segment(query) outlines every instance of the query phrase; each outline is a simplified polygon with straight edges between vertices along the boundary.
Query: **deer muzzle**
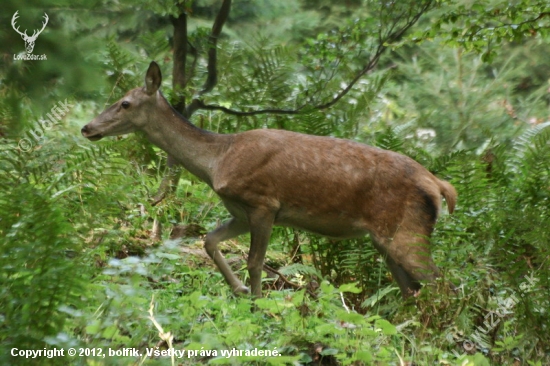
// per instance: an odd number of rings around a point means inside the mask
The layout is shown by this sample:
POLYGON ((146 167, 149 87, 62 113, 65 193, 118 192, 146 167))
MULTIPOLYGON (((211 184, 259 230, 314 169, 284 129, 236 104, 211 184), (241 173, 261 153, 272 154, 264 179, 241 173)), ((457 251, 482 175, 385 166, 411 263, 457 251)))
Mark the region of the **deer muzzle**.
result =
POLYGON ((81 133, 83 136, 91 141, 97 141, 103 138, 103 136, 102 134, 94 133, 92 130, 91 132, 88 124, 81 128, 81 133))

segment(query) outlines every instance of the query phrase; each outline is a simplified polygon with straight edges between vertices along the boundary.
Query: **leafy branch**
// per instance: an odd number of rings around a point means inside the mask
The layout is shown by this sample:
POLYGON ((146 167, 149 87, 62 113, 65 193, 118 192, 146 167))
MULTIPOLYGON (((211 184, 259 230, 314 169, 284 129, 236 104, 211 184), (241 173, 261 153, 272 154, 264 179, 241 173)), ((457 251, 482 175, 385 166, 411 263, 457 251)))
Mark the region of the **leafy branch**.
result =
POLYGON ((526 37, 534 37, 538 35, 544 37, 550 35, 550 9, 547 1, 533 1, 524 0, 517 2, 504 1, 492 3, 475 2, 468 5, 460 4, 444 12, 428 31, 424 32, 421 38, 442 37, 448 44, 461 46, 468 50, 473 50, 477 52, 483 52, 483 60, 489 62, 494 58, 495 54, 494 48, 499 46, 504 41, 516 41, 526 37))
MULTIPOLYGON (((428 0, 415 5, 407 4, 404 6, 400 6, 395 3, 377 3, 380 8, 379 16, 380 26, 376 35, 377 43, 374 50, 366 62, 344 88, 339 91, 331 100, 323 102, 318 102, 311 107, 311 103, 304 103, 297 107, 292 109, 276 108, 265 108, 249 111, 237 110, 214 104, 207 104, 200 98, 204 93, 205 89, 195 97, 192 103, 193 108, 206 110, 218 110, 228 114, 239 116, 250 116, 262 114, 276 114, 293 115, 301 113, 305 111, 328 109, 337 103, 352 90, 358 81, 368 73, 375 69, 383 53, 393 44, 399 41, 404 35, 419 19, 424 14, 434 6, 434 1, 428 0)), ((213 56, 209 55, 208 80, 215 80, 216 70, 215 52, 213 56)), ((362 29, 363 36, 373 36, 370 29, 362 29)), ((341 29, 340 33, 352 32, 355 30, 347 28, 341 29)), ((334 70, 325 82, 326 83, 335 76, 334 70)), ((317 93, 321 92, 325 88, 318 88, 317 93)), ((357 41, 359 49, 361 45, 357 41)), ((212 87, 208 91, 212 89, 213 85, 208 85, 212 87)))

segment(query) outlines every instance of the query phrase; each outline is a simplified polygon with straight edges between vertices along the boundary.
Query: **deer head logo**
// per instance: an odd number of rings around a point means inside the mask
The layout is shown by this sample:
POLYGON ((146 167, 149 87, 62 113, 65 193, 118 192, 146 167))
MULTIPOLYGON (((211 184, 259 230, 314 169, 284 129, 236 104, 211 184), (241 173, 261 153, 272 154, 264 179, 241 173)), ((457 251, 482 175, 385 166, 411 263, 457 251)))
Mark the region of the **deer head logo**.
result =
POLYGON ((34 48, 35 42, 38 36, 44 29, 47 24, 49 19, 46 13, 44 13, 44 17, 45 21, 42 23, 43 25, 42 29, 38 30, 34 30, 32 36, 27 36, 27 29, 23 32, 19 32, 19 27, 16 28, 16 20, 19 16, 17 10, 12 18, 11 23, 13 28, 16 32, 20 34, 24 41, 27 54, 31 54, 34 48))

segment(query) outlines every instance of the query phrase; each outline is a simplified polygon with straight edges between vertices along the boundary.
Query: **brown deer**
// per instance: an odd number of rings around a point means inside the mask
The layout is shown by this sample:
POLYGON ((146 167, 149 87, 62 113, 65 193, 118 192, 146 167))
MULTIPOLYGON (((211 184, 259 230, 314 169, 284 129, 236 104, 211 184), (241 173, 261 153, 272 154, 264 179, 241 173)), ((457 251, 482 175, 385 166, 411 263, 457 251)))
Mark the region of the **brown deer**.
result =
POLYGON ((162 78, 159 66, 152 61, 146 74, 144 87, 133 89, 81 129, 82 135, 92 141, 141 130, 146 134, 149 140, 175 158, 189 171, 208 184, 218 195, 232 216, 230 220, 205 236, 205 248, 235 293, 250 292, 231 270, 218 248, 219 242, 250 232, 251 242, 247 264, 253 296, 261 297, 261 272, 273 225, 289 226, 337 239, 358 238, 370 234, 378 250, 384 257, 405 298, 421 287, 419 281, 429 281, 438 277, 439 272, 430 255, 429 240, 441 206, 441 195, 446 199, 449 212, 453 213, 457 195, 452 185, 437 178, 417 162, 403 155, 343 139, 308 135, 282 130, 262 129, 233 134, 217 134, 200 129, 192 124, 171 107, 159 90, 162 78))

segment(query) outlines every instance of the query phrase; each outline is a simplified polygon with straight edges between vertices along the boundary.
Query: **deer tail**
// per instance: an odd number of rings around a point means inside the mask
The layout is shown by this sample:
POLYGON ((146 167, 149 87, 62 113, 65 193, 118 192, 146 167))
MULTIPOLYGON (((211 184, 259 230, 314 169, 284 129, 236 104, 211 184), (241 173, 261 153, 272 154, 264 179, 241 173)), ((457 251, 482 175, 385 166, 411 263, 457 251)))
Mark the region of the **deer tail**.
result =
POLYGON ((449 213, 451 213, 452 214, 455 208, 456 203, 457 199, 457 193, 454 187, 448 182, 441 180, 437 179, 437 183, 439 187, 440 191, 442 195, 445 199, 447 203, 449 213))

